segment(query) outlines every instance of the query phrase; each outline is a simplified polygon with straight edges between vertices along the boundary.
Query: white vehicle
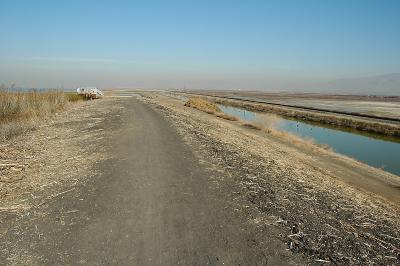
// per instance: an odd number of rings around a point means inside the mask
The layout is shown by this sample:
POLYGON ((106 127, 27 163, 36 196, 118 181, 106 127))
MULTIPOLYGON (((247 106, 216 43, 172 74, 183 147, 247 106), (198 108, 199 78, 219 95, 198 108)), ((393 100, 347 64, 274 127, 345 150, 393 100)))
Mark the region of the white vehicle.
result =
POLYGON ((94 99, 98 99, 103 97, 104 95, 102 91, 95 87, 81 87, 76 89, 78 94, 82 94, 86 96, 87 98, 94 99))

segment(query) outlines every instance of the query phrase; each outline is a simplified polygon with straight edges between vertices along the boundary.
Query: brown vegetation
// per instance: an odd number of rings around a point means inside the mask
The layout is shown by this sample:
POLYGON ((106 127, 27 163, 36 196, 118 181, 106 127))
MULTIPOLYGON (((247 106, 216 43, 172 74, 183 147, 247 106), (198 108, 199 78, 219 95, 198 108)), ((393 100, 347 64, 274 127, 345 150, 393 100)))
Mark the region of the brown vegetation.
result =
POLYGON ((219 112, 221 112, 220 108, 215 104, 208 101, 203 98, 199 97, 190 97, 186 103, 185 102, 185 106, 191 107, 205 112, 208 113, 213 114, 219 112))
POLYGON ((20 134, 33 127, 33 121, 37 120, 38 118, 47 116, 63 109, 68 101, 74 102, 83 99, 76 94, 68 93, 54 90, 55 91, 41 92, 34 91, 30 92, 16 92, 4 91, 0 92, 0 139, 7 139, 13 136, 20 134))
POLYGON ((66 97, 68 102, 75 102, 83 100, 88 100, 86 96, 82 94, 78 94, 74 92, 67 92, 66 94, 65 92, 65 97, 66 97))
POLYGON ((251 129, 260 130, 262 129, 262 127, 254 123, 247 122, 243 122, 242 125, 243 126, 247 127, 251 129))
POLYGON ((212 114, 220 118, 231 121, 238 121, 239 119, 238 117, 230 115, 224 114, 216 104, 208 101, 206 99, 199 97, 190 97, 186 103, 185 102, 185 106, 191 107, 207 113, 212 114))
POLYGON ((274 123, 272 123, 268 117, 268 121, 260 120, 252 122, 242 122, 241 125, 248 128, 261 131, 271 136, 283 139, 293 144, 301 146, 306 146, 313 149, 318 149, 331 150, 330 146, 326 144, 315 143, 313 139, 303 138, 289 132, 278 130, 274 127, 274 123))
POLYGON ((239 118, 235 116, 229 115, 222 113, 216 113, 215 115, 218 117, 222 118, 226 120, 233 121, 238 121, 239 119, 239 118))

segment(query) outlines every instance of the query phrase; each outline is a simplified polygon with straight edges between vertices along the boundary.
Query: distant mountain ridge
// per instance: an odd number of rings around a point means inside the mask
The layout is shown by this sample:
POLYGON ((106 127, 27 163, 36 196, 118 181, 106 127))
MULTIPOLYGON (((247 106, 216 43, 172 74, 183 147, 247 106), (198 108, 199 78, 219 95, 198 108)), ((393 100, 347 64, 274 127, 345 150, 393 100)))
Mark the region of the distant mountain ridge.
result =
POLYGON ((327 90, 331 93, 355 94, 372 95, 387 95, 400 96, 400 73, 394 73, 390 74, 360 78, 356 78, 342 79, 333 81, 320 85, 319 89, 327 90))

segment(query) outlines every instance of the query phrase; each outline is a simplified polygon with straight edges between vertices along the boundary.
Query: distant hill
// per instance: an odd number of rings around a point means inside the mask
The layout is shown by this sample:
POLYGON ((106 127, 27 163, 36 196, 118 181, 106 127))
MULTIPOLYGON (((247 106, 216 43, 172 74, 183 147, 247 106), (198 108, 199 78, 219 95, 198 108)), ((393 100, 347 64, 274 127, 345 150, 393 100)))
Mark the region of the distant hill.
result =
POLYGON ((337 80, 320 85, 319 89, 326 90, 332 93, 354 94, 373 95, 391 95, 400 96, 400 72, 391 74, 375 76, 359 78, 343 79, 337 80))

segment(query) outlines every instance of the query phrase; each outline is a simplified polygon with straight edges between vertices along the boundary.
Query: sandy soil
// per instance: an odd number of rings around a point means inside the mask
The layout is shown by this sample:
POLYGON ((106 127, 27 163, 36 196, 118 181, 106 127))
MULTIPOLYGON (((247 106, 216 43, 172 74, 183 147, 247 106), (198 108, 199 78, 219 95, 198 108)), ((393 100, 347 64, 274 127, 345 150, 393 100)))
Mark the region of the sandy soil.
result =
MULTIPOLYGON (((305 254, 316 260, 321 258, 340 264, 365 264, 372 263, 395 264, 400 260, 400 232, 398 200, 398 186, 394 191, 394 198, 384 198, 384 190, 372 192, 366 187, 361 188, 356 181, 364 175, 371 177, 378 175, 381 181, 387 178, 393 181, 398 179, 378 169, 371 168, 357 162, 329 152, 264 135, 260 135, 259 131, 246 129, 237 122, 229 122, 184 106, 183 102, 155 94, 155 99, 150 100, 156 107, 161 109, 192 147, 196 147, 200 157, 212 160, 215 166, 222 171, 227 179, 235 180, 236 184, 230 192, 233 198, 245 198, 249 204, 242 208, 255 208, 266 217, 274 217, 286 230, 287 234, 281 237, 292 251, 305 254)), ((363 178, 362 182, 373 182, 374 179, 363 178)), ((391 185, 386 183, 387 189, 391 185)))

